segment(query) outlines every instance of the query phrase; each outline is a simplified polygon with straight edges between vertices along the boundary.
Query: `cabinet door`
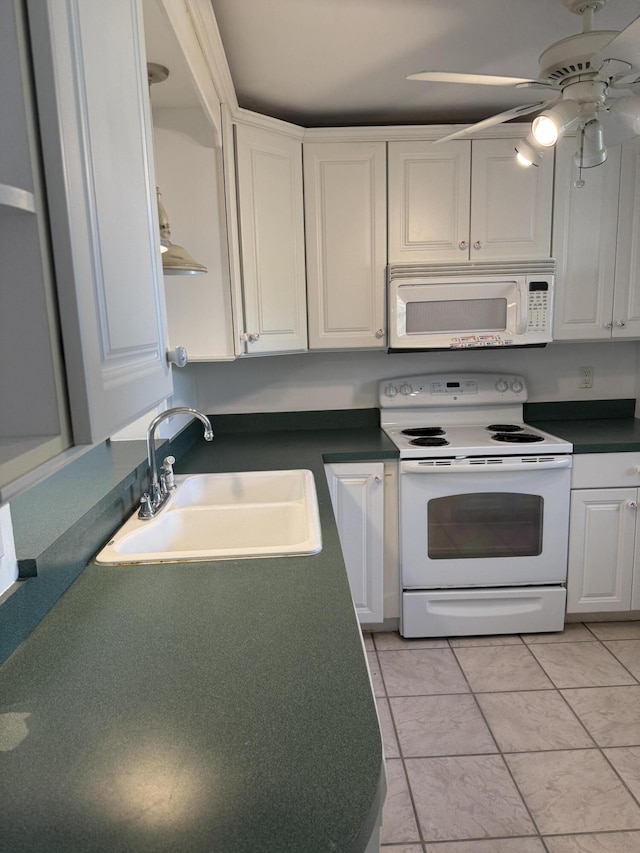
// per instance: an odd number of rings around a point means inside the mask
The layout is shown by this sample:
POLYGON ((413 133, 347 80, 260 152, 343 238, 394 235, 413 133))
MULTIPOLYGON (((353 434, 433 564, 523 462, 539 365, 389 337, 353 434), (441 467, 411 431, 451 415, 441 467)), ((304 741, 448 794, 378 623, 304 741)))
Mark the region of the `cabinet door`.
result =
POLYGON ((467 140, 455 140, 437 145, 431 142, 390 142, 388 147, 389 213, 388 263, 425 263, 446 261, 457 262, 467 260, 469 256, 469 203, 471 143, 467 140))
POLYGON ((384 143, 304 143, 304 177, 309 345, 311 349, 381 347, 385 345, 384 313, 385 305, 386 229, 386 160, 384 143))
POLYGON ((516 159, 513 139, 486 139, 472 141, 472 154, 470 253, 472 261, 550 258, 553 182, 553 153, 549 152, 539 167, 525 168, 519 165, 516 159))
POLYGON ((165 322, 155 188, 152 178, 151 139, 147 76, 140 11, 136 0, 112 0, 107 4, 90 4, 77 0, 27 0, 57 289, 60 311, 74 439, 76 444, 100 441, 171 394, 171 374, 166 361, 165 322))
POLYGON ((567 613, 629 610, 631 603, 631 595, 635 537, 637 489, 614 489, 573 490, 571 498, 569 553, 567 591, 567 613))
POLYGON ((300 140, 273 131, 241 124, 236 127, 238 200, 240 225, 240 238, 247 352, 252 354, 304 350, 307 346, 302 173, 302 144, 300 140))
POLYGON ((620 147, 612 148, 605 163, 584 173, 585 186, 578 188, 573 185, 578 175, 574 159, 577 142, 575 137, 562 139, 556 149, 556 165, 553 236, 553 255, 556 259, 554 340, 609 339, 611 334, 614 276, 616 265, 616 247, 620 174, 620 147))
POLYGON ((366 624, 383 622, 383 540, 384 518, 384 463, 337 463, 325 465, 325 469, 352 596, 359 620, 366 624))
POLYGON ((640 139, 636 138, 623 145, 622 158, 620 196, 618 223, 618 238, 616 260, 612 334, 617 338, 640 338, 640 212, 638 202, 640 195, 640 139))

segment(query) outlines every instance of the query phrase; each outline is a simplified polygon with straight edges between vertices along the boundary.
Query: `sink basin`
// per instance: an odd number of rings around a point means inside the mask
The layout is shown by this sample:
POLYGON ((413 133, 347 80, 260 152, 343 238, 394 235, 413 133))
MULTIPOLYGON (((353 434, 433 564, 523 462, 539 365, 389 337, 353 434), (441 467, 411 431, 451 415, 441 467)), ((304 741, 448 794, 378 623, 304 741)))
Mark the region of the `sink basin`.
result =
POLYGON ((154 519, 142 521, 137 516, 137 511, 119 530, 96 557, 97 562, 111 565, 133 563, 206 560, 313 554, 321 550, 322 544, 315 483, 310 470, 285 470, 176 476, 176 489, 165 506, 154 519))

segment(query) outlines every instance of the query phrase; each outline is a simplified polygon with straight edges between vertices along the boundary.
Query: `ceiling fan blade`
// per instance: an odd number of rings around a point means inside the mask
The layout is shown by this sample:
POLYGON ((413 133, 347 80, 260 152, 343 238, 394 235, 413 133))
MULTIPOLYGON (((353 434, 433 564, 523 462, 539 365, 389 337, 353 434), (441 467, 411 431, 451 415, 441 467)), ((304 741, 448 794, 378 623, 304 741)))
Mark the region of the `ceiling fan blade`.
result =
POLYGON ((593 56, 590 63, 592 68, 599 68, 607 60, 618 60, 629 64, 636 72, 640 70, 640 17, 637 17, 632 23, 619 33, 593 56))
POLYGON ((516 86, 526 84, 537 84, 549 86, 549 81, 536 79, 491 75, 437 71, 425 71, 409 75, 406 79, 431 82, 457 83, 496 86, 516 86))
POLYGON ((533 112, 539 111, 555 103, 559 98, 554 98, 551 100, 541 101, 531 104, 516 107, 502 113, 490 117, 461 130, 455 132, 441 138, 434 140, 434 144, 448 141, 454 139, 468 136, 482 129, 490 127, 533 112))

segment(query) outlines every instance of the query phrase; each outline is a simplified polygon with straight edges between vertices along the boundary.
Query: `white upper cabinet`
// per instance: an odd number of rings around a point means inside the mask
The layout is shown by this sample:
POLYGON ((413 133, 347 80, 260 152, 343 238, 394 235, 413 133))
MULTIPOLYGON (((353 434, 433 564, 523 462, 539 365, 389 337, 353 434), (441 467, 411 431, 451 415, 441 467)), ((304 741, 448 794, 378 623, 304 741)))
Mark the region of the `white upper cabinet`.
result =
MULTIPOLYGON (((152 108, 156 179, 170 223, 172 241, 186 249, 208 271, 194 275, 166 275, 164 284, 168 323, 169 348, 186 347, 189 362, 233 360, 240 351, 234 334, 223 169, 221 104, 206 50, 209 18, 200 19, 192 2, 176 4, 173 0, 142 0, 146 50, 149 60, 165 66, 169 71, 168 81, 152 85, 150 93, 152 108), (165 106, 168 87, 172 87, 171 106, 165 106)), ((208 12, 205 5, 198 5, 198 12, 208 12)))
POLYGON ((242 123, 236 126, 236 154, 237 188, 244 309, 244 338, 247 354, 306 350, 307 344, 302 169, 302 141, 286 133, 242 123))
POLYGON ((454 140, 446 143, 394 141, 389 143, 389 263, 416 263, 537 259, 550 257, 553 178, 553 155, 548 156, 539 168, 525 169, 517 164, 513 138, 498 139, 454 140))
POLYGON ((556 260, 556 278, 554 338, 560 340, 585 339, 611 339, 612 330, 613 292, 616 260, 616 243, 620 173, 620 148, 610 148, 607 161, 600 166, 583 171, 584 186, 576 188, 574 184, 579 175, 574 161, 576 138, 563 138, 557 146, 553 238, 553 255, 556 260))
POLYGON ((310 142, 304 144, 304 174, 309 344, 311 349, 336 348, 378 348, 386 345, 385 322, 386 208, 386 154, 384 142, 310 142))
POLYGON ((470 186, 471 142, 467 140, 454 140, 447 143, 437 144, 421 141, 391 141, 388 146, 389 214, 388 257, 390 263, 458 262, 469 258, 470 186))
POLYGON ((30 71, 28 27, 22 2, 0 3, 0 57, 2 100, 5 119, 0 122, 0 256, 2 260, 0 277, 0 397, 2 404, 0 423, 0 489, 68 448, 72 440, 66 416, 67 407, 56 313, 55 285, 51 271, 45 191, 42 183, 37 132, 37 112, 30 71))
POLYGON ((619 147, 609 148, 607 161, 603 165, 583 171, 584 187, 575 188, 574 182, 578 175, 574 160, 576 142, 573 138, 563 140, 559 147, 556 181, 553 252, 557 260, 554 336, 558 340, 608 340, 640 337, 640 215, 637 202, 640 192, 640 140, 636 139, 619 147))
POLYGON ((153 179, 147 77, 140 10, 135 0, 112 0, 107 4, 86 3, 79 0, 27 0, 51 229, 53 256, 61 318, 74 441, 81 444, 100 441, 172 393, 171 375, 166 360, 164 304, 160 268, 157 212, 153 179))
POLYGON ((551 234, 553 187, 553 153, 549 151, 539 167, 530 168, 522 167, 516 160, 514 139, 474 139, 472 146, 470 260, 514 260, 548 258, 551 254, 551 234))
POLYGON ((640 213, 638 201, 640 197, 640 138, 636 138, 624 144, 622 151, 621 177, 618 219, 618 232, 612 324, 613 336, 621 338, 640 338, 640 213))

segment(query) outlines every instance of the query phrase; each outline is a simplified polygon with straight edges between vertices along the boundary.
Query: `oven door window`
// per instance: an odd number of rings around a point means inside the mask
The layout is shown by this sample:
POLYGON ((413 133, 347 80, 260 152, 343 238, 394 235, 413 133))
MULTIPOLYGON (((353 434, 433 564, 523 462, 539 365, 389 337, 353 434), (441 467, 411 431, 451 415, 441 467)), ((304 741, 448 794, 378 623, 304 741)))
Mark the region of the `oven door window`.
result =
POLYGON ((464 493, 429 500, 427 508, 428 522, 428 557, 435 560, 539 556, 542 552, 544 499, 540 496, 520 493, 498 492, 464 493))

